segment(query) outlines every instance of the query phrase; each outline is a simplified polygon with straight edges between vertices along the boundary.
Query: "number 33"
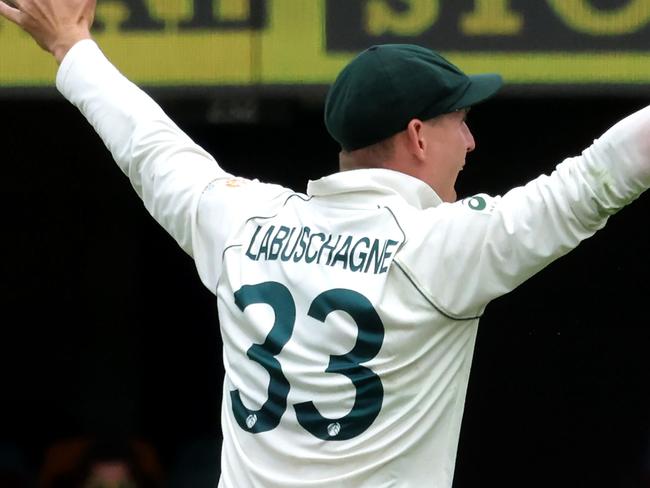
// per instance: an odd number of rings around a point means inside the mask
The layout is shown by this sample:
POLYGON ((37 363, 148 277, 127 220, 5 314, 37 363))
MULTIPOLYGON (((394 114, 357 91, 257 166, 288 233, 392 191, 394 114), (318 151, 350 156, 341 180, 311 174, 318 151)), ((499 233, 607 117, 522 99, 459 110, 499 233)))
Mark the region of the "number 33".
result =
MULTIPOLYGON (((358 326, 358 335, 355 345, 351 351, 343 355, 330 356, 329 364, 325 372, 342 374, 350 379, 356 389, 354 404, 350 412, 341 418, 331 419, 323 417, 311 401, 294 404, 297 419, 301 426, 313 435, 324 440, 348 440, 364 432, 373 422, 381 410, 383 399, 383 388, 380 378, 370 369, 360 364, 369 361, 378 354, 384 339, 384 326, 370 301, 364 296, 353 290, 338 288, 320 293, 311 304, 307 315, 323 323, 330 312, 340 310, 349 314, 358 326)), ((290 388, 289 382, 284 375, 279 361, 275 358, 291 337, 296 319, 295 302, 288 288, 280 283, 270 281, 252 285, 242 286, 234 295, 236 304, 242 312, 250 305, 262 303, 271 306, 275 315, 274 323, 263 344, 254 344, 247 350, 247 356, 267 370, 270 376, 267 399, 260 409, 254 411, 244 407, 238 389, 230 392, 234 417, 242 429, 254 434, 269 431, 277 426, 287 407, 287 398, 290 388)))

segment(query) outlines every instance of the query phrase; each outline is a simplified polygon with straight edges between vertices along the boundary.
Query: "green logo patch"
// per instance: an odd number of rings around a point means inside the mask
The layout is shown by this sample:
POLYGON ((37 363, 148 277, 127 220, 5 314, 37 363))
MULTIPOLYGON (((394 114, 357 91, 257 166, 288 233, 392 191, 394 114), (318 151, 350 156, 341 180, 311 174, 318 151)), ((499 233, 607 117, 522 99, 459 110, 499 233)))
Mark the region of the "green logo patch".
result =
POLYGON ((487 205, 486 199, 480 196, 474 196, 465 200, 465 201, 469 207, 470 208, 474 210, 481 211, 486 209, 487 205))

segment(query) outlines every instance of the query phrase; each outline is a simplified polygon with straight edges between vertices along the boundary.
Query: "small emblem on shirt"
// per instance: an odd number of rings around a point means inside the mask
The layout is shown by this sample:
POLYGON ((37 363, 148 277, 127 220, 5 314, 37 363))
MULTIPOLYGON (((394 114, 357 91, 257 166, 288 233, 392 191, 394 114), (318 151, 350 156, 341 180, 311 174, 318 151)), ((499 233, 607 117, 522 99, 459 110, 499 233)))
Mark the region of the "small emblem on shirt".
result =
POLYGON ((496 200, 482 195, 474 195, 474 196, 463 199, 462 203, 471 209, 480 212, 489 213, 493 210, 496 200))
POLYGON ((233 178, 226 181, 225 185, 232 188, 239 187, 246 183, 246 180, 239 178, 233 178))
POLYGON ((341 429, 340 423, 336 422, 332 423, 327 426, 327 430, 330 437, 334 437, 338 435, 341 429))
POLYGON ((257 421, 257 416, 254 414, 250 414, 246 419, 246 424, 249 429, 253 428, 257 421))
POLYGON ((485 209, 487 205, 485 199, 479 196, 475 196, 475 197, 470 198, 468 202, 468 205, 471 209, 480 211, 481 210, 485 209))

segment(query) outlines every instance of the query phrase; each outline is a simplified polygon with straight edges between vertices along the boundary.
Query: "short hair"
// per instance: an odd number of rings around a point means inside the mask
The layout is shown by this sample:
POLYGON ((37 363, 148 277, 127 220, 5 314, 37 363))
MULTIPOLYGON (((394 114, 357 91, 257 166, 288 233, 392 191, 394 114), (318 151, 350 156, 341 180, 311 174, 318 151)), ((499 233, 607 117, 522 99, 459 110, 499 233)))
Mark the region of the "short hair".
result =
POLYGON ((392 136, 376 143, 356 150, 350 151, 341 150, 339 154, 339 166, 341 171, 357 169, 382 168, 393 158, 395 151, 395 137, 392 136))

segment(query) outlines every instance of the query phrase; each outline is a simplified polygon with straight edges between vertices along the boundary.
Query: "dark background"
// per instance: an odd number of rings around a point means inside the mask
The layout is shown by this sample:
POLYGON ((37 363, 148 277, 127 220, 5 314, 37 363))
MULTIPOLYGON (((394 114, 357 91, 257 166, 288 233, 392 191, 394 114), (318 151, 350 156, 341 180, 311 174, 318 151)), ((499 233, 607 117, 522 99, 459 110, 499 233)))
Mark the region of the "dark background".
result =
MULTIPOLYGON (((9 463, 11 451, 27 471, 37 472, 46 448, 59 440, 81 435, 122 434, 146 439, 154 446, 173 486, 202 486, 198 479, 215 480, 218 470, 222 365, 215 298, 200 284, 191 260, 149 216, 97 136, 74 108, 52 93, 40 100, 17 97, 0 99, 2 154, 0 201, 3 231, 0 240, 0 364, 1 370, 0 462, 9 463)), ((614 217, 600 233, 507 296, 492 302, 481 322, 459 448, 455 487, 499 486, 608 487, 647 487, 642 474, 650 469, 650 329, 646 312, 649 300, 650 201, 646 195, 614 217)), ((499 194, 541 173, 549 173, 564 157, 577 154, 619 118, 646 105, 650 98, 628 94, 622 97, 591 90, 592 95, 507 92, 471 112, 469 120, 478 148, 469 158, 458 185, 459 197, 479 192, 499 194)), ((178 99, 166 92, 155 96, 181 127, 232 172, 284 184, 302 192, 307 180, 336 170, 337 148, 321 124, 321 98, 228 99, 233 111, 218 110, 226 103, 205 94, 178 99)))

